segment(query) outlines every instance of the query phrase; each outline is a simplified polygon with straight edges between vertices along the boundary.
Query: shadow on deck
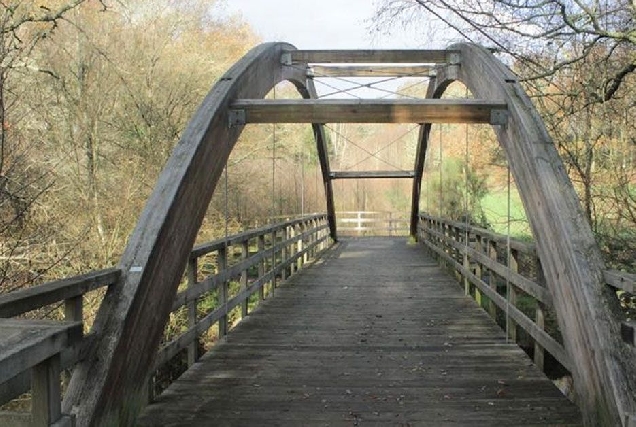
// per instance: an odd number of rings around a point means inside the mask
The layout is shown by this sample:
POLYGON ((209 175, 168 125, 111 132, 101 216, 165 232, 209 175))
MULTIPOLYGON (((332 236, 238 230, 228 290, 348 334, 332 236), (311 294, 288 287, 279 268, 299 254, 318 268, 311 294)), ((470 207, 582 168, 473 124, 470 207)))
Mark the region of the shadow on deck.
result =
POLYGON ((579 425, 580 413, 531 362, 519 347, 506 341, 505 334, 419 246, 407 244, 405 238, 363 238, 343 241, 327 252, 317 264, 298 273, 278 289, 275 297, 267 301, 240 324, 226 339, 206 355, 150 405, 138 419, 139 426, 248 425, 436 425, 449 424, 472 425, 579 425))

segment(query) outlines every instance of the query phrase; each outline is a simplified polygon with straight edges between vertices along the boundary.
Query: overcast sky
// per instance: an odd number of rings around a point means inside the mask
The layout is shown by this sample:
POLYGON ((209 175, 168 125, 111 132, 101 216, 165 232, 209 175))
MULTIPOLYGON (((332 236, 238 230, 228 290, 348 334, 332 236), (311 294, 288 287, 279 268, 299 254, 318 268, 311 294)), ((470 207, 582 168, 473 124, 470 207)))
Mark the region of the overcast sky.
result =
POLYGON ((286 41, 301 49, 350 49, 373 48, 414 48, 421 47, 413 37, 409 37, 399 32, 391 37, 381 35, 371 36, 369 30, 371 19, 374 13, 376 1, 372 0, 227 0, 225 7, 228 13, 240 13, 264 41, 286 41))

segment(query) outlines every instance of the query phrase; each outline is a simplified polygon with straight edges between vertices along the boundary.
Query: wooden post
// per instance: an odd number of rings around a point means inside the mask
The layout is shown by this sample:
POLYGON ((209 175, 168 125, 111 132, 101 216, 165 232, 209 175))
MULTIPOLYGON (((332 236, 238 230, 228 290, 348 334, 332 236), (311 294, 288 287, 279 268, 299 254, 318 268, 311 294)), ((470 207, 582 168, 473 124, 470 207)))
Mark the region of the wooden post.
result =
MULTIPOLYGON (((477 287, 475 287, 475 299, 480 307, 483 307, 483 296, 481 290, 477 287)), ((480 253, 484 252, 483 251, 483 246, 482 241, 483 237, 480 235, 476 235, 476 245, 475 250, 480 253)), ((477 278, 481 280, 482 278, 482 266, 480 262, 476 262, 474 273, 477 278)))
MULTIPOLYGON (((217 258, 218 272, 221 273, 227 269, 227 259, 228 251, 226 246, 218 250, 218 260, 217 258)), ((229 281, 225 280, 219 288, 219 302, 220 306, 225 306, 227 302, 228 296, 228 291, 229 281)), ((225 313, 219 320, 219 338, 226 336, 228 331, 228 313, 225 313)))
MULTIPOLYGON (((310 225, 312 225, 308 222, 304 222, 300 224, 301 228, 301 233, 304 234, 305 232, 310 230, 310 225)), ((303 265, 309 262, 309 251, 308 251, 302 257, 303 261, 303 265)), ((311 234, 309 234, 307 238, 307 245, 311 246, 311 234)), ((305 246, 305 242, 304 241, 305 237, 304 236, 301 240, 303 248, 304 250, 305 246)))
MULTIPOLYGON (((244 240, 241 245, 241 259, 246 260, 249 256, 249 240, 244 240)), ((243 270, 241 274, 241 278, 240 283, 241 291, 243 291, 247 288, 248 282, 248 270, 243 270)), ((249 298, 247 295, 242 303, 241 312, 241 317, 244 318, 248 315, 248 306, 249 298)))
POLYGON ((60 355, 56 354, 40 363, 32 368, 32 426, 37 427, 49 426, 61 418, 61 401, 60 378, 60 355))
MULTIPOLYGON (((534 343, 534 364, 544 372, 545 366, 545 350, 536 340, 534 343)), ((541 330, 545 330, 545 315, 543 303, 537 302, 537 306, 535 316, 535 323, 541 330)), ((537 283, 545 288, 546 281, 542 266, 540 261, 537 256, 536 263, 536 271, 537 283)))
POLYGON ((64 317, 66 321, 83 321, 83 295, 78 295, 78 296, 65 300, 65 304, 64 317))
MULTIPOLYGON (((298 255, 302 253, 303 249, 303 240, 302 236, 303 230, 302 224, 298 224, 296 227, 297 231, 297 235, 299 238, 297 242, 296 243, 296 254, 298 255)), ((301 254, 296 260, 296 271, 302 270, 303 266, 303 262, 304 258, 301 254)))
MULTIPOLYGON (((294 256, 295 252, 296 245, 292 242, 290 242, 288 246, 288 259, 292 258, 294 256)), ((296 237, 296 229, 294 226, 290 226, 288 230, 289 234, 288 235, 288 239, 292 239, 296 237)), ((293 275, 295 271, 296 264, 295 263, 291 263, 289 267, 290 275, 293 275)))
MULTIPOLYGON (((518 272, 518 251, 515 249, 510 249, 510 256, 509 263, 508 267, 511 272, 518 272)), ((513 342, 517 343, 517 338, 516 323, 508 316, 506 320, 508 323, 508 329, 509 339, 513 342)), ((508 280, 508 289, 509 295, 508 302, 511 306, 516 307, 517 297, 517 291, 515 286, 508 280)))
MULTIPOLYGON (((489 240, 487 242, 487 253, 490 258, 496 262, 497 260, 497 249, 496 242, 489 240)), ((489 285, 492 290, 497 294, 497 281, 493 271, 489 269, 489 285)), ((497 306, 493 301, 489 301, 489 312, 492 318, 496 320, 497 312, 497 306)))
POLYGON ((272 248, 271 268, 272 274, 272 279, 270 287, 270 293, 273 298, 277 282, 278 267, 277 264, 277 252, 276 248, 277 244, 277 233, 278 235, 276 228, 271 232, 272 248))
MULTIPOLYGON (((199 337, 195 337, 189 345, 187 350, 188 354, 188 367, 194 365, 199 358, 199 337)), ((197 282, 197 258, 190 258, 188 261, 187 273, 188 279, 188 287, 194 286, 197 282)), ((188 301, 187 307, 188 311, 188 329, 192 328, 197 322, 197 297, 191 301, 188 301)))
MULTIPOLYGON (((264 257, 262 258, 258 265, 258 272, 259 278, 264 277, 266 270, 266 261, 264 257)), ((259 254, 265 251, 265 236, 261 234, 258 237, 258 250, 259 254)), ((259 301, 263 301, 265 297, 264 288, 266 287, 264 282, 259 288, 259 301)))

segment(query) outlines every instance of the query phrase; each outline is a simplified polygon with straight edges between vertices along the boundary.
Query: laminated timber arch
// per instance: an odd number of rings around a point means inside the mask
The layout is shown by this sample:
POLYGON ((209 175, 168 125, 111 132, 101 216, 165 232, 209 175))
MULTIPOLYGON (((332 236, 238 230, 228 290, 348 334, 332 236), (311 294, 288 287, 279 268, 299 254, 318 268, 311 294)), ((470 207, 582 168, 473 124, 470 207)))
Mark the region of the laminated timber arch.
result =
MULTIPOLYGON (((460 51, 461 63, 440 68, 428 87, 427 98, 440 98, 450 83, 459 81, 466 85, 475 98, 502 100, 508 105, 508 119, 505 125, 494 127, 500 144, 505 151, 528 217, 557 314, 565 346, 572 360, 574 382, 577 401, 583 412, 586 425, 630 425, 636 412, 636 385, 635 352, 620 339, 619 312, 613 291, 604 284, 602 271, 604 266, 596 241, 583 213, 577 196, 551 139, 541 119, 513 73, 484 48, 471 44, 462 43, 449 47, 460 51)), ((413 188, 411 234, 416 235, 422 172, 431 128, 431 124, 423 124, 420 129, 419 141, 416 156, 413 188)))
MULTIPOLYGON (((99 310, 93 328, 97 336, 85 359, 77 366, 70 383, 64 403, 64 410, 77 415, 77 425, 132 425, 142 404, 146 378, 154 357, 191 249, 215 188, 235 143, 245 126, 229 125, 229 105, 235 98, 262 98, 279 82, 286 80, 293 82, 304 98, 316 97, 313 82, 307 82, 303 67, 284 67, 281 62, 282 52, 296 49, 287 43, 266 43, 253 49, 231 68, 211 90, 188 125, 165 167, 128 243, 119 265, 122 271, 121 280, 109 289, 99 310)), ((328 159, 326 155, 325 136, 321 125, 314 123, 313 128, 318 147, 326 193, 332 237, 336 237, 328 159)))

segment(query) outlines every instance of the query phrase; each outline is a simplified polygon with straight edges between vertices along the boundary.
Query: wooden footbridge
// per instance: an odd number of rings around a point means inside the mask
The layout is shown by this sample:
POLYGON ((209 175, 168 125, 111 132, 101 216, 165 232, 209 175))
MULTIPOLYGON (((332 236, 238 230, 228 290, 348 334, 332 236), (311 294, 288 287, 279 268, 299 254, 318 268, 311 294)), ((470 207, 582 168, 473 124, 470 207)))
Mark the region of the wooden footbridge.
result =
POLYGON ((633 328, 620 318, 616 288, 634 293, 634 276, 606 270, 575 193, 548 133, 515 76, 485 48, 461 43, 440 51, 301 51, 286 43, 269 43, 254 48, 218 81, 192 119, 159 179, 118 266, 0 296, 0 397, 2 404, 30 390, 32 397, 31 413, 0 412, 0 425, 72 426, 131 425, 580 425, 636 425, 636 372, 633 328), (312 123, 325 191, 326 213, 296 218, 193 247, 203 217, 236 140, 247 124, 273 122, 312 123), (435 218, 419 210, 421 181, 432 123, 491 123, 505 152, 529 218, 536 244, 521 243, 466 224, 435 218), (388 237, 339 239, 331 180, 391 176, 414 180, 408 238, 388 237), (347 172, 331 171, 323 122, 420 123, 419 143, 412 172, 347 172), (343 100, 317 99, 313 80, 323 76, 362 76, 423 75, 430 79, 427 99, 343 100), (565 398, 543 373, 549 362, 572 374, 575 405, 565 398), (101 289, 105 291, 96 319, 89 329, 83 323, 83 295, 101 289), (262 100, 282 80, 293 82, 304 100, 262 100), (65 321, 29 320, 24 313, 63 302, 65 321), (474 99, 440 99, 450 82, 464 82, 474 99), (184 330, 166 333, 165 327, 170 317, 183 319, 184 330), (546 317, 557 317, 559 331, 546 329, 546 317))

